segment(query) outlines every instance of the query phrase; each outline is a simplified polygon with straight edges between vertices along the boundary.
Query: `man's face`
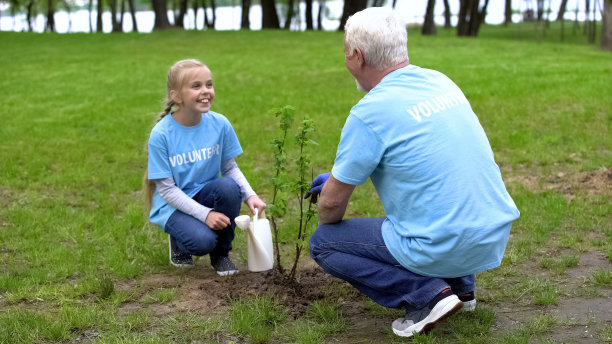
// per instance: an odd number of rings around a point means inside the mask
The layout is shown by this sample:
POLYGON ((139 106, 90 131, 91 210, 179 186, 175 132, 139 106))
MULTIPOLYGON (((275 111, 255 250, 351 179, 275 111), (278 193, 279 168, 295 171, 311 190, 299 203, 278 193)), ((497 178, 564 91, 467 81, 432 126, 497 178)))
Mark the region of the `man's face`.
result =
POLYGON ((358 70, 357 66, 358 68, 357 54, 350 50, 345 40, 344 45, 345 61, 345 65, 348 71, 355 77, 357 77, 356 73, 358 70))
POLYGON ((344 44, 345 60, 345 65, 347 69, 355 79, 356 85, 358 90, 362 92, 367 92, 360 83, 358 79, 358 74, 360 67, 356 52, 350 51, 348 46, 345 40, 344 44))

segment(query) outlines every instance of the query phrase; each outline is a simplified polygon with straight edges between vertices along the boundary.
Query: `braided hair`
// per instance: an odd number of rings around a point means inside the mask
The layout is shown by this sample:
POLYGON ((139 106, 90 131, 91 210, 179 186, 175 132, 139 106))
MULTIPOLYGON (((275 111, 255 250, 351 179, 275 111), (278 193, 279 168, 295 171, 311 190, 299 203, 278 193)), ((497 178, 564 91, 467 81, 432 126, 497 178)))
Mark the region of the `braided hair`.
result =
MULTIPOLYGON (((164 101, 164 110, 160 113, 156 123, 162 120, 166 116, 172 112, 179 104, 174 101, 171 96, 171 91, 176 91, 180 90, 189 71, 195 68, 203 67, 208 68, 201 61, 194 59, 186 59, 184 60, 180 60, 170 67, 167 78, 167 92, 164 101)), ((145 171, 143 178, 143 185, 145 200, 145 214, 147 218, 151 209, 153 196, 155 189, 155 183, 148 178, 148 167, 145 171)))

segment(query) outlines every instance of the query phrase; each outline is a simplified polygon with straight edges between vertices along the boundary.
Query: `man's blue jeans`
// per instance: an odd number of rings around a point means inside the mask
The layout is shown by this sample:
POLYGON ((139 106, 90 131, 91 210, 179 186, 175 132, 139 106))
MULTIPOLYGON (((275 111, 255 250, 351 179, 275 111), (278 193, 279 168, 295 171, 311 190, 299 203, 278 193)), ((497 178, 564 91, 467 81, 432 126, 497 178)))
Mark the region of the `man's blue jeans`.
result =
POLYGON ((385 307, 396 308, 404 307, 409 311, 421 309, 426 306, 435 296, 446 288, 450 288, 456 294, 462 294, 474 291, 474 275, 455 278, 440 278, 423 276, 411 272, 399 264, 387 249, 383 239, 381 229, 384 218, 364 218, 360 219, 349 219, 333 224, 321 224, 310 239, 311 256, 327 273, 344 280, 379 304, 385 307))
POLYGON ((220 177, 206 184, 200 192, 193 197, 197 202, 218 212, 225 214, 231 221, 231 225, 221 230, 212 230, 204 223, 189 215, 177 210, 171 215, 166 224, 165 228, 165 232, 174 237, 180 250, 191 255, 201 256, 207 254, 214 256, 228 256, 229 252, 232 248, 232 243, 234 236, 235 223, 234 220, 239 214, 241 205, 241 193, 239 187, 233 179, 226 177, 220 177))

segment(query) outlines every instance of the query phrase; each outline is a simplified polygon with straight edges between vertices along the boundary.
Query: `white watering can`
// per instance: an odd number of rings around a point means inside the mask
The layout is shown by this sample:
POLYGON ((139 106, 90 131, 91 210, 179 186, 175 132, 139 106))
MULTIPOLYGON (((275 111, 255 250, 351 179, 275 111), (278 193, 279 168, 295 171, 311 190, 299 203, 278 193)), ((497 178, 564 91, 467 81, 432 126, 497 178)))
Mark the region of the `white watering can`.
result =
POLYGON ((251 222, 249 215, 242 215, 235 218, 236 225, 243 230, 246 230, 248 235, 247 239, 248 255, 248 269, 253 272, 257 272, 269 270, 273 268, 274 261, 272 241, 272 237, 270 227, 269 220, 265 218, 259 219, 257 208, 251 222))

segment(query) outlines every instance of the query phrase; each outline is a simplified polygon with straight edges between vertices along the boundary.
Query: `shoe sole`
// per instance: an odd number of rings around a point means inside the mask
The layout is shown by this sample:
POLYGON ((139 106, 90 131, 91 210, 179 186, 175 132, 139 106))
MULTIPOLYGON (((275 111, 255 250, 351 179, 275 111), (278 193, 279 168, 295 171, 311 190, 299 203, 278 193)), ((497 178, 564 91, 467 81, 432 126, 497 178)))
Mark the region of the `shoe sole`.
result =
POLYGON ((402 331, 393 329, 393 332, 397 335, 403 337, 412 337, 416 333, 421 333, 429 331, 435 327, 436 323, 450 316, 462 308, 463 304, 456 295, 452 295, 438 302, 427 317, 421 321, 409 327, 402 331))
POLYGON ((172 259, 172 251, 170 237, 169 238, 168 242, 169 244, 169 260, 171 265, 175 267, 180 267, 191 268, 195 265, 193 264, 178 264, 173 262, 172 259))
MULTIPOLYGON (((236 274, 240 271, 238 270, 230 270, 228 271, 216 271, 219 276, 227 276, 236 274)), ((215 270, 215 268, 211 266, 212 269, 215 270)))

